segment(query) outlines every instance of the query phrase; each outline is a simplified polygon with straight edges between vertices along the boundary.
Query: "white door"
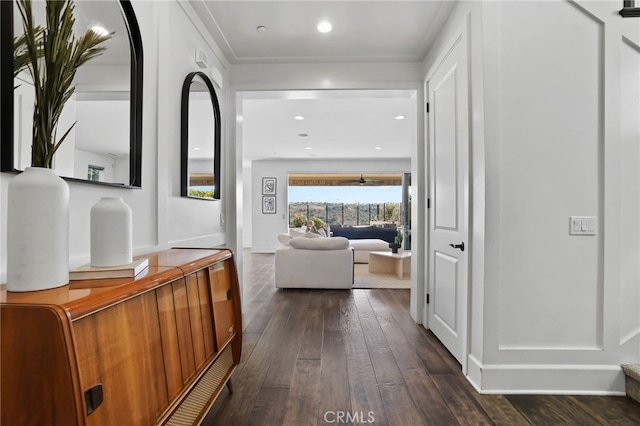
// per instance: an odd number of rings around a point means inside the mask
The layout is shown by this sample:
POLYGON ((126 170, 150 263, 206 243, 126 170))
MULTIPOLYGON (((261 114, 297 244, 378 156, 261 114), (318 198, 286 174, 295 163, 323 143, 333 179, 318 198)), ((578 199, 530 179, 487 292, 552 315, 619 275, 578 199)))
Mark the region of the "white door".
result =
POLYGON ((468 65, 466 36, 461 35, 445 58, 438 66, 426 83, 429 106, 428 119, 430 196, 431 204, 429 211, 430 225, 428 258, 429 264, 428 289, 429 303, 427 307, 429 327, 466 370, 466 353, 468 273, 468 214, 469 166, 468 161, 469 139, 468 65))

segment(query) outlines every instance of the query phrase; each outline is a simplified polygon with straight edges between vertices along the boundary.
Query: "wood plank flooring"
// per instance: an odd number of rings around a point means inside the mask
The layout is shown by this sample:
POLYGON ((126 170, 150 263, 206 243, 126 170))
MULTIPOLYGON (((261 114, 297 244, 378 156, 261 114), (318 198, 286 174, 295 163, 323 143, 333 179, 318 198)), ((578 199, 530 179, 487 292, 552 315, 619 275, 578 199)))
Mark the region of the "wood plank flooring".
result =
POLYGON ((230 395, 226 387, 204 420, 204 425, 321 425, 325 424, 432 425, 640 425, 640 405, 626 397, 499 395, 479 395, 462 375, 460 366, 431 332, 416 324, 409 315, 409 290, 277 290, 274 285, 273 254, 252 254, 245 250, 244 265, 243 313, 244 333, 242 361, 232 378, 234 393, 230 395))

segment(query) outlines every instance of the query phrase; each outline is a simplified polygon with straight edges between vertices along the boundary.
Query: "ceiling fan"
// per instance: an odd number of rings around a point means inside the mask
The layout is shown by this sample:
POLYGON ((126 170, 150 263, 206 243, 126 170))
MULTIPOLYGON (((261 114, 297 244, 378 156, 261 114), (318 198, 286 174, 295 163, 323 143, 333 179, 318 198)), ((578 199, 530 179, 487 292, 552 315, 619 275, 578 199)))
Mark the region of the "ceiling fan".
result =
POLYGON ((373 184, 381 182, 380 180, 374 179, 365 179, 362 173, 361 173, 359 179, 352 181, 353 183, 358 184, 362 186, 369 184, 373 184))

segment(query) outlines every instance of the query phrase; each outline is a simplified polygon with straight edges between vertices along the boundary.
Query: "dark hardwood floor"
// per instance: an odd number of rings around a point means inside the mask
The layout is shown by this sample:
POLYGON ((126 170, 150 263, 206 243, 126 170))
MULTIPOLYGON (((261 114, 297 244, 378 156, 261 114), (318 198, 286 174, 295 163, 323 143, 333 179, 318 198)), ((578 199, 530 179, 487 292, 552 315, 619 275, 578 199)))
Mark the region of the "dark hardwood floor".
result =
POLYGON ((460 366, 431 332, 414 323, 409 314, 409 290, 276 290, 274 284, 274 256, 270 254, 251 254, 245 250, 244 265, 244 328, 242 361, 232 378, 233 395, 225 388, 205 419, 205 425, 314 425, 318 424, 441 425, 640 425, 640 405, 626 397, 501 395, 479 395, 462 375, 460 366))

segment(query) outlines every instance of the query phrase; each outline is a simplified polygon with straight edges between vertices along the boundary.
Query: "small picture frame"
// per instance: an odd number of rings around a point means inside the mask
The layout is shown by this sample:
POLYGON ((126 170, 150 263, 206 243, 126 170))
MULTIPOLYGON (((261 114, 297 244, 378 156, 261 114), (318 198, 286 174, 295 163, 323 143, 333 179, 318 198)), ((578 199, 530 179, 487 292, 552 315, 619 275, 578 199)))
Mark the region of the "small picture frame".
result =
POLYGON ((262 213, 265 214, 275 214, 276 212, 276 196, 263 196, 262 199, 262 213))
POLYGON ((262 195, 276 195, 277 179, 274 177, 263 177, 262 180, 262 195))

